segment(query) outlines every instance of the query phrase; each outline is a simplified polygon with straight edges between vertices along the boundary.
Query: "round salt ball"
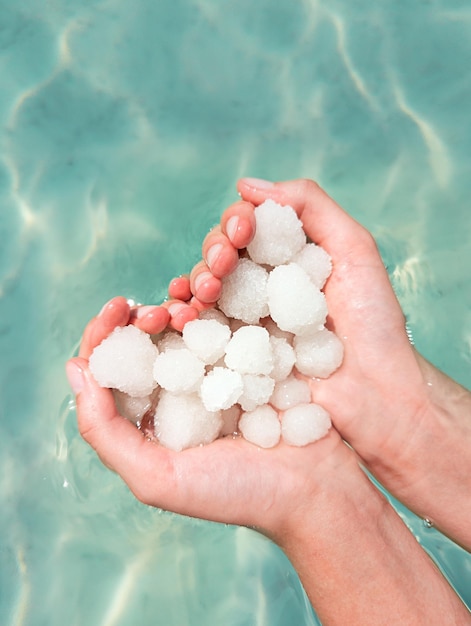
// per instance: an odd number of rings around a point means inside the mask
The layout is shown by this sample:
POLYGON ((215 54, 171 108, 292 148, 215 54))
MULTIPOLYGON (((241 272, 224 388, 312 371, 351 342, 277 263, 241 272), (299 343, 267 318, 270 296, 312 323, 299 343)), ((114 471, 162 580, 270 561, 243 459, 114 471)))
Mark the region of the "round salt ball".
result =
POLYGON ((166 391, 162 391, 155 413, 154 420, 155 435, 162 445, 173 450, 178 451, 188 448, 210 443, 218 437, 222 426, 222 418, 220 412, 207 411, 197 394, 175 395, 166 391))
POLYGON ((133 397, 116 389, 113 390, 113 394, 118 411, 123 417, 136 424, 140 422, 146 413, 152 410, 156 405, 160 389, 157 387, 150 395, 141 397, 133 397))
POLYGON ((326 435, 331 426, 331 421, 328 412, 322 407, 313 403, 301 404, 287 410, 282 416, 281 429, 283 440, 288 444, 294 446, 304 446, 320 439, 326 435))
POLYGON ((231 331, 228 326, 213 319, 196 319, 186 323, 183 329, 183 340, 189 350, 202 361, 207 364, 213 364, 224 355, 226 346, 231 336, 231 331))
POLYGON ((247 258, 242 258, 234 271, 222 280, 222 289, 220 298, 217 303, 226 316, 235 318, 250 324, 255 324, 263 317, 268 316, 267 293, 267 286, 268 274, 266 270, 247 258))
POLYGON ((181 334, 173 331, 169 331, 162 334, 157 341, 157 345, 159 352, 163 352, 168 349, 182 349, 186 348, 185 342, 184 342, 181 334))
POLYGON ((243 383, 243 392, 240 396, 238 401, 244 411, 253 411, 257 406, 265 404, 268 402, 274 390, 275 382, 271 377, 263 375, 249 374, 242 375, 243 383))
POLYGON ((170 348, 159 354, 155 360, 153 371, 154 378, 161 387, 173 393, 188 393, 194 391, 199 388, 205 373, 205 364, 186 348, 178 349, 170 349, 170 348))
POLYGON ((229 368, 235 370, 242 374, 270 374, 273 367, 273 354, 269 335, 265 328, 257 326, 244 326, 235 332, 226 347, 225 365, 229 368))
POLYGON ((118 327, 94 349, 89 361, 91 373, 100 386, 118 389, 123 392, 134 397, 141 397, 151 394, 156 385, 152 372, 154 362, 158 354, 158 350, 151 340, 149 335, 132 325, 122 327, 118 327))
POLYGON ((313 285, 305 271, 298 265, 293 263, 274 268, 270 273, 267 286, 270 315, 279 327, 283 330, 297 334, 305 332, 312 326, 319 330, 324 325, 327 315, 327 307, 324 294, 313 285))
POLYGON ((330 275, 332 270, 332 264, 330 255, 326 252, 324 248, 313 243, 308 243, 294 256, 292 260, 305 270, 312 282, 317 288, 322 289, 327 279, 330 275))
POLYGON ((223 437, 225 436, 232 435, 233 436, 237 434, 238 430, 238 424, 239 418, 241 414, 241 408, 236 404, 228 409, 221 411, 221 415, 223 423, 219 436, 223 437))
POLYGON ((299 251, 306 242, 306 238, 302 224, 292 207, 279 205, 272 200, 268 200, 255 208, 256 229, 254 237, 247 249, 250 258, 257 263, 275 266, 286 263, 299 251))
POLYGON ((281 426, 278 416, 275 410, 267 405, 263 405, 252 411, 243 413, 239 420, 239 430, 242 434, 244 438, 250 442, 263 448, 270 448, 276 446, 280 440, 281 426))
POLYGON ((291 372, 295 362, 295 353, 293 348, 286 339, 273 336, 270 336, 270 342, 272 347, 274 364, 270 376, 276 381, 280 381, 286 379, 291 372))
POLYGON ((322 330, 295 337, 294 342, 294 346, 296 357, 296 367, 301 373, 314 378, 326 378, 332 374, 342 363, 344 351, 342 342, 334 333, 325 328, 322 330))
POLYGON ((229 325, 229 320, 225 314, 217 308, 211 307, 212 308, 205 309, 199 312, 199 319, 206 320, 215 320, 222 324, 229 325))
POLYGON ((215 411, 229 408, 237 402, 243 390, 243 382, 241 374, 228 368, 216 367, 204 377, 200 390, 200 395, 206 409, 210 411, 215 411))
POLYGON ((301 380, 292 375, 285 380, 277 382, 275 385, 274 390, 270 398, 270 403, 279 410, 286 410, 301 403, 309 403, 311 399, 311 393, 309 385, 306 381, 301 380))

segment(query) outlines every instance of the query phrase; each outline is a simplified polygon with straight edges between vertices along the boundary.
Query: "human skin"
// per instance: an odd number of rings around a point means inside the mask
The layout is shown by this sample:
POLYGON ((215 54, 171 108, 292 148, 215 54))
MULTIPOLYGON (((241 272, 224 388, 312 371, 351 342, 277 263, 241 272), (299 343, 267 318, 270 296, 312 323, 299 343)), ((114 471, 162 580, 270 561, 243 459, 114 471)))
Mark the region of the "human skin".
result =
MULTIPOLYGON (((167 325, 179 327, 182 316, 195 314, 181 302, 172 302, 179 306, 132 310, 123 298, 115 298, 87 326, 78 358, 69 361, 67 368, 72 386, 77 395, 77 412, 80 432, 108 467, 119 473, 140 501, 190 516, 255 527, 271 538, 285 551, 299 574, 311 602, 325 625, 348 624, 470 624, 468 612, 389 504, 360 470, 357 454, 344 444, 334 427, 324 439, 300 449, 282 444, 264 451, 241 439, 223 438, 207 446, 176 453, 148 440, 118 413, 110 390, 99 388, 88 370, 88 358, 93 348, 117 326, 132 323, 158 332, 167 325)), ((330 323, 345 343, 346 360, 336 375, 340 389, 323 384, 329 381, 312 381, 313 398, 329 408, 337 428, 343 423, 365 450, 368 444, 382 446, 386 454, 395 440, 400 440, 400 429, 380 437, 381 414, 364 395, 372 392, 382 410, 388 399, 378 397, 386 391, 373 376, 374 346, 366 346, 366 364, 360 352, 367 332, 356 331, 340 318, 356 316, 346 308, 346 298, 334 305, 353 272, 363 273, 370 283, 368 291, 389 299, 389 322, 397 332, 404 336, 404 322, 373 241, 366 236, 352 256, 323 242, 334 260, 334 272, 325 289, 331 314, 330 323), (364 430, 359 418, 365 414, 371 432, 364 430), (362 366, 365 378, 353 370, 362 366), (334 398, 338 392, 344 401, 334 398)), ((251 181, 238 184, 244 199, 242 217, 238 212, 241 205, 230 208, 230 217, 223 215, 221 228, 209 234, 203 246, 204 265, 200 264, 191 274, 209 270, 219 262, 218 279, 224 276, 225 261, 235 258, 230 248, 237 249, 253 234, 253 205, 263 201, 263 194, 251 181), (214 243, 221 244, 218 258, 206 259, 207 252, 214 243), (238 245, 230 243, 234 236, 238 245)), ((281 194, 273 199, 294 205, 297 197, 309 198, 319 189, 311 183, 300 181, 279 185, 290 197, 289 201, 281 194)), ((340 210, 333 218, 348 223, 338 234, 349 249, 360 226, 340 210)), ((307 231, 311 223, 310 206, 296 207, 307 231)), ((323 194, 315 200, 328 209, 327 195, 323 194)), ((367 307, 362 310, 374 321, 375 316, 367 307)), ((203 291, 208 283, 199 283, 203 291)), ((421 442, 416 434, 412 442, 421 442)), ((360 290, 358 305, 363 303, 360 290)), ((397 347, 396 361, 401 357, 397 347)), ((377 449, 374 458, 382 453, 377 449)))
MULTIPOLYGON (((234 205, 222 216, 220 228, 206 237, 203 246, 203 259, 215 243, 219 245, 218 276, 224 278, 224 261, 231 256, 227 250, 245 247, 253 237, 254 223, 248 207, 260 204, 268 198, 295 209, 309 237, 328 251, 332 258, 333 272, 324 289, 329 307, 329 325, 343 341, 346 356, 340 369, 327 379, 309 380, 314 400, 328 410, 337 429, 359 455, 366 466, 390 492, 410 508, 469 550, 471 543, 471 394, 424 359, 411 345, 406 332, 404 315, 394 293, 374 239, 367 231, 344 211, 314 181, 300 180, 277 183, 242 178, 238 184, 243 210, 234 205), (233 244, 227 225, 233 217, 238 218, 237 245, 233 244)), ((192 274, 200 271, 197 265, 192 274)))

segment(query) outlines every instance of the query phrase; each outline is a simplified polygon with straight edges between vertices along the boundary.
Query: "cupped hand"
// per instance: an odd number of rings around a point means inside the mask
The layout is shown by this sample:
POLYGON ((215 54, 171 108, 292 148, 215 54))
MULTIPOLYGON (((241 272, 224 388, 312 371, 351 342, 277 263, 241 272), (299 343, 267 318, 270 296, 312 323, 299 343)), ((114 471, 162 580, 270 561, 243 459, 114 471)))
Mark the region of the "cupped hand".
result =
MULTIPOLYGON (((396 469, 402 462, 409 481, 415 479, 410 466, 409 450, 422 426, 422 421, 428 400, 425 381, 418 363, 417 355, 410 343, 405 328, 405 320, 373 238, 365 229, 344 211, 314 182, 307 180, 273 183, 243 178, 238 184, 238 190, 244 202, 244 210, 238 218, 248 225, 250 205, 258 205, 269 198, 283 205, 291 205, 296 211, 310 239, 325 248, 332 258, 333 271, 324 289, 329 307, 328 325, 342 340, 345 350, 344 363, 328 380, 310 380, 313 398, 330 412, 334 423, 343 438, 351 444, 369 468, 387 483, 391 478, 391 458, 396 469)), ((225 252, 248 244, 254 233, 245 228, 246 239, 240 235, 236 247, 227 229, 228 217, 224 214, 217 234, 225 252)), ((237 215, 237 207, 231 209, 230 217, 234 222, 237 215)))

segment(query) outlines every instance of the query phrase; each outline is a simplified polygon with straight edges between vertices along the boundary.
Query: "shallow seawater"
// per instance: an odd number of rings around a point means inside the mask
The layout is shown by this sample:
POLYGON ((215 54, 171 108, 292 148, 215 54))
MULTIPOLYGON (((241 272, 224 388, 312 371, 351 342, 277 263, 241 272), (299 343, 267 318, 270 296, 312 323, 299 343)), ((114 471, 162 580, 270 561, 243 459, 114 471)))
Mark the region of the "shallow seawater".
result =
MULTIPOLYGON (((161 301, 169 280, 198 261, 201 241, 227 204, 236 199, 235 182, 242 174, 282 180, 302 176, 314 178, 375 234, 419 351, 464 385, 471 386, 471 211, 471 149, 470 112, 471 10, 464 1, 423 2, 322 0, 298 2, 179 0, 125 2, 121 0, 0 2, 0 235, 0 556, 0 624, 18 626, 99 624, 104 626, 225 624, 231 626, 318 624, 293 570, 279 550, 253 531, 186 519, 139 505, 118 478, 105 469, 77 434, 74 409, 64 374, 64 362, 74 351, 85 323, 112 295, 121 294, 140 302, 161 301)), ((395 502, 397 510, 471 607, 471 557, 395 502)))

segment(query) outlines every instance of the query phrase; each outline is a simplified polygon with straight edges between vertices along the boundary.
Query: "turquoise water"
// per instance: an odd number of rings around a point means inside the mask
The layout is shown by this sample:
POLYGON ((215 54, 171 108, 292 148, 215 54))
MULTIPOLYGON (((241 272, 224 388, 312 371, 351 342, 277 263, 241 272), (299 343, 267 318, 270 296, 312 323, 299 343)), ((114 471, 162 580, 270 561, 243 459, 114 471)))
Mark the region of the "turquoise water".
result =
MULTIPOLYGON (((431 2, 318 0, 300 2, 153 0, 26 1, 14 3, 0 0, 0 495, 0 624, 15 626, 97 625, 106 626, 186 625, 277 626, 318 623, 287 560, 272 544, 252 531, 194 521, 144 507, 133 499, 123 484, 101 465, 77 434, 74 410, 62 366, 75 349, 85 322, 113 295, 121 294, 141 302, 161 301, 170 278, 188 269, 198 259, 201 240, 226 205, 235 199, 234 183, 241 174, 281 179, 303 176, 315 178, 376 235, 419 351, 463 384, 471 387, 471 210, 471 120, 471 11, 469 3, 449 0, 431 2)), ((471 557, 396 503, 399 513, 471 607, 471 557)))

